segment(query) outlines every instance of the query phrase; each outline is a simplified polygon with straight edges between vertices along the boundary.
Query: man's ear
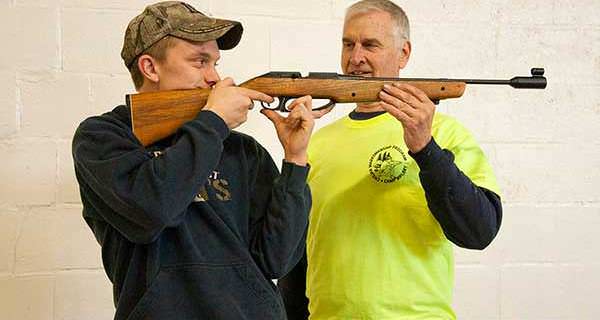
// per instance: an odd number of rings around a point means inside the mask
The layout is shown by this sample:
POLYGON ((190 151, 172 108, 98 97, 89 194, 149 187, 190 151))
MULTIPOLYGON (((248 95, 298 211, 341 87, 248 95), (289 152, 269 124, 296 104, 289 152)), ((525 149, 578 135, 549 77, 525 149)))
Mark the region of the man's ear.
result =
POLYGON ((158 67, 156 59, 151 56, 147 54, 142 54, 138 59, 137 64, 138 62, 138 67, 140 71, 144 78, 153 83, 157 83, 160 79, 158 71, 158 67))
POLYGON ((402 53, 402 56, 400 60, 400 69, 403 69, 407 64, 410 57, 411 51, 411 44, 409 40, 405 41, 401 49, 402 53))

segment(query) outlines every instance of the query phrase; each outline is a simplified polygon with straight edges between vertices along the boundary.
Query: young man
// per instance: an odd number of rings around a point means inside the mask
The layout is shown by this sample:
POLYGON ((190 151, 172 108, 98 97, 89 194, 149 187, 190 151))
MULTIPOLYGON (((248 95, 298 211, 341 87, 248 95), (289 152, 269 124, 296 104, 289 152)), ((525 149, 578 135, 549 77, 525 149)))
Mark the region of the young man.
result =
MULTIPOLYGON (((361 104, 349 115, 319 130, 311 140, 309 148, 310 173, 308 181, 314 196, 307 239, 307 257, 288 275, 278 282, 282 291, 290 319, 307 319, 309 310, 311 319, 456 319, 451 304, 454 273, 453 243, 464 248, 483 249, 493 240, 500 226, 501 204, 494 175, 482 151, 469 132, 454 119, 435 112, 435 106, 423 92, 411 86, 397 83, 392 86, 385 86, 380 95, 381 103, 361 104)), ((409 60, 411 49, 408 20, 402 8, 387 0, 364 0, 353 5, 347 10, 343 31, 341 65, 345 74, 373 77, 397 77, 409 60)))
POLYGON ((130 112, 126 106, 118 106, 113 111, 85 120, 76 131, 72 147, 76 174, 80 187, 84 217, 101 246, 104 268, 114 287, 115 319, 285 319, 281 297, 270 279, 280 278, 296 264, 304 252, 310 193, 305 181, 308 172, 306 150, 314 122, 310 113, 311 97, 303 97, 293 102, 291 115, 285 118, 273 112, 263 111, 273 122, 285 152, 281 174, 264 148, 250 137, 232 130, 245 121, 254 100, 271 102, 272 98, 259 92, 236 87, 230 78, 221 81, 215 67, 220 50, 235 48, 241 37, 242 27, 239 22, 216 19, 205 16, 186 3, 171 1, 151 5, 131 21, 125 33, 122 56, 139 92, 193 88, 213 88, 205 106, 195 119, 183 125, 174 135, 147 147, 142 146, 131 131, 130 112))

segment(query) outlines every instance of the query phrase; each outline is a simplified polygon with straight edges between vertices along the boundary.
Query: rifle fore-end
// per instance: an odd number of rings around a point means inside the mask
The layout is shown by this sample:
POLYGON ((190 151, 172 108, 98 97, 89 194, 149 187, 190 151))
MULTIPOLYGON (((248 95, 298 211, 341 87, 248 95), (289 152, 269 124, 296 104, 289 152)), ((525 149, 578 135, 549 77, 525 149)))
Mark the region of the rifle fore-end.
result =
POLYGON ((419 80, 403 81, 371 80, 367 79, 363 80, 295 78, 277 78, 260 77, 250 80, 240 86, 260 91, 272 96, 287 97, 300 97, 306 95, 310 95, 315 99, 329 99, 337 103, 349 103, 372 102, 379 101, 379 93, 383 88, 383 84, 391 84, 395 82, 407 83, 422 90, 432 100, 440 100, 460 97, 464 92, 466 83, 458 81, 435 81, 419 80))
MULTIPOLYGON (((307 95, 311 95, 314 99, 329 99, 336 103, 349 103, 374 102, 379 100, 379 92, 383 89, 383 85, 395 82, 406 82, 422 90, 432 100, 440 100, 462 96, 466 83, 458 81, 429 81, 425 80, 397 81, 377 80, 288 78, 257 77, 241 84, 240 87, 256 90, 274 97, 286 97, 295 98, 307 95)), ((131 110, 132 128, 134 133, 143 146, 147 146, 172 134, 186 122, 194 119, 205 104, 211 89, 189 89, 151 92, 127 95, 127 103, 131 110)))

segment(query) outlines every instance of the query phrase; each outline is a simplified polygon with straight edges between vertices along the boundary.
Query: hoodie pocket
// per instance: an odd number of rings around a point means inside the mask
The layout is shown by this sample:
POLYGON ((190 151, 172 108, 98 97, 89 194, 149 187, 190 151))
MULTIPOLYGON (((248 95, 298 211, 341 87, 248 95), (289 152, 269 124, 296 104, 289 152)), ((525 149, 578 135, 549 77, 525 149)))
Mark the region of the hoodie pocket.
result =
POLYGON ((245 263, 223 265, 217 264, 199 264, 163 267, 154 281, 138 303, 129 317, 128 320, 153 319, 272 319, 283 318, 281 308, 275 292, 269 285, 268 281, 259 273, 253 265, 245 263))

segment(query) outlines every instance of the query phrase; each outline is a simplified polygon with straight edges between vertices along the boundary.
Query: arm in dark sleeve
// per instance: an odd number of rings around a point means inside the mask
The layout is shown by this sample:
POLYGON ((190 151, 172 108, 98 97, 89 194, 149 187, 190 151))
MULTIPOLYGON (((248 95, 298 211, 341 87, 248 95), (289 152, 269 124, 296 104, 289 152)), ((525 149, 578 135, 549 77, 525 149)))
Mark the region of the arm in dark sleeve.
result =
POLYGON ((284 161, 280 175, 271 158, 263 148, 259 147, 259 163, 251 201, 250 251, 254 259, 269 278, 274 279, 282 277, 299 261, 305 250, 305 242, 308 223, 308 215, 311 205, 311 196, 306 180, 309 168, 299 166, 284 161))
POLYGON ((305 294, 306 290, 306 281, 307 259, 305 253, 302 258, 292 270, 277 282, 278 287, 282 295, 288 319, 291 320, 307 320, 309 315, 308 306, 309 301, 305 294))
POLYGON ((489 245, 495 237, 500 227, 502 216, 502 209, 500 197, 492 191, 477 186, 464 174, 459 169, 454 162, 454 155, 448 150, 442 150, 432 138, 428 145, 422 150, 415 154, 408 152, 415 160, 420 168, 420 180, 424 190, 428 206, 430 210, 440 224, 447 238, 458 246, 471 249, 483 249, 489 245))
POLYGON ((163 151, 162 155, 154 157, 141 145, 130 129, 128 124, 115 118, 104 116, 91 118, 83 122, 76 132, 73 140, 72 149, 76 174, 82 190, 91 193, 83 203, 94 207, 99 214, 129 240, 135 243, 148 243, 154 241, 165 227, 177 225, 181 220, 187 208, 211 172, 217 165, 220 159, 223 147, 223 141, 229 134, 229 130, 221 118, 209 111, 201 111, 197 118, 182 126, 178 131, 175 143, 163 151))

